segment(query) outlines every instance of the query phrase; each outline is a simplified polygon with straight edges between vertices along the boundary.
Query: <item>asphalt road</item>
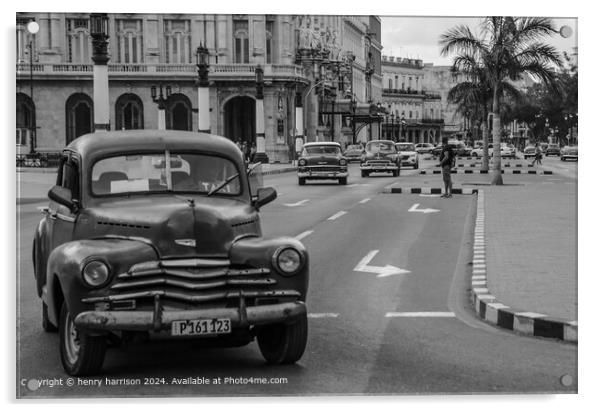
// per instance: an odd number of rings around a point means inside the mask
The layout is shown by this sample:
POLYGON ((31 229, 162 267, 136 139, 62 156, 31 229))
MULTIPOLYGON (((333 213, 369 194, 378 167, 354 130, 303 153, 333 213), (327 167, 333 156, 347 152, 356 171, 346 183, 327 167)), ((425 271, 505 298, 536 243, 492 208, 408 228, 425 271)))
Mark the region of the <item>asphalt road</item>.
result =
POLYGON ((420 178, 414 170, 404 171, 399 179, 384 175, 362 179, 355 164, 347 186, 321 182, 298 187, 294 173, 265 177, 265 184, 276 188, 280 196, 261 211, 264 236, 298 236, 309 249, 311 269, 308 303, 310 332, 306 355, 294 366, 266 366, 255 342, 243 348, 206 349, 193 342, 161 342, 108 350, 100 381, 76 381, 70 387, 60 364, 57 335, 43 332, 41 328, 41 302, 36 296, 31 265, 32 234, 40 216, 35 203, 18 206, 19 242, 17 392, 19 397, 40 397, 237 396, 348 394, 518 393, 540 393, 577 392, 577 349, 575 345, 517 335, 485 324, 474 316, 468 300, 471 241, 475 208, 473 196, 459 194, 448 200, 435 196, 383 194, 383 188, 396 182, 407 184, 420 178), (562 385, 561 378, 567 374, 574 378, 571 386, 562 385), (36 389, 32 379, 50 379, 36 389), (437 209, 434 213, 409 212, 413 209, 437 209), (266 378, 266 382, 248 382, 250 378, 266 378))

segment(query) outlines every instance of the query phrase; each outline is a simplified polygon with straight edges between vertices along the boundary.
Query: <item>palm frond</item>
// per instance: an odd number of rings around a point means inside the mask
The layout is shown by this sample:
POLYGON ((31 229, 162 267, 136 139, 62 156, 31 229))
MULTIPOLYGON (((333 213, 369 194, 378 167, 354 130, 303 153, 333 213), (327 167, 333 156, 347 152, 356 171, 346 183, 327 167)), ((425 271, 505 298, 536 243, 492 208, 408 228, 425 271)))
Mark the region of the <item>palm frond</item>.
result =
POLYGON ((559 32, 555 29, 553 22, 550 18, 542 17, 526 17, 517 19, 517 30, 515 36, 515 40, 518 44, 541 39, 559 32))
POLYGON ((474 36, 469 27, 464 25, 460 25, 445 32, 440 38, 439 43, 442 47, 441 51, 441 55, 446 56, 451 53, 455 52, 462 53, 471 53, 477 55, 485 49, 485 45, 481 40, 474 36))

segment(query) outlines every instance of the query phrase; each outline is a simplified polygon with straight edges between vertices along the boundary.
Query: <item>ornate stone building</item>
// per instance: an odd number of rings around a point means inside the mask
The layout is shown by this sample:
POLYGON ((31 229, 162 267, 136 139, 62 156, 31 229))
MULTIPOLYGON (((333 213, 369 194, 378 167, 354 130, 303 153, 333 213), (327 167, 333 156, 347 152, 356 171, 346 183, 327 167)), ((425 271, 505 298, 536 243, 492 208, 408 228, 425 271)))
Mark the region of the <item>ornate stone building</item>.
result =
POLYGON ((382 56, 381 63, 383 75, 382 88, 382 95, 387 115, 383 124, 383 135, 387 138, 398 141, 402 140, 416 143, 429 142, 434 144, 439 142, 444 125, 443 107, 440 93, 429 89, 425 84, 425 66, 422 60, 403 58, 392 56, 382 56))
MULTIPOLYGON (((359 113, 380 95, 381 76, 372 63, 380 58, 380 19, 372 16, 219 15, 184 14, 109 14, 109 87, 110 129, 156 129, 159 124, 158 108, 151 96, 151 87, 171 91, 165 103, 165 124, 167 129, 198 130, 196 47, 203 45, 209 50, 209 99, 211 132, 253 145, 255 141, 256 125, 255 104, 257 97, 255 68, 259 65, 263 71, 265 147, 269 160, 284 162, 291 159, 295 136, 303 135, 307 141, 320 139, 347 142, 354 140, 352 131, 357 125, 356 138, 364 141, 373 129, 362 127, 359 113)), ((31 142, 35 150, 41 152, 56 152, 72 140, 94 129, 93 69, 89 13, 18 13, 17 21, 17 143, 31 142), (40 28, 37 34, 28 34, 26 23, 36 21, 40 28)))

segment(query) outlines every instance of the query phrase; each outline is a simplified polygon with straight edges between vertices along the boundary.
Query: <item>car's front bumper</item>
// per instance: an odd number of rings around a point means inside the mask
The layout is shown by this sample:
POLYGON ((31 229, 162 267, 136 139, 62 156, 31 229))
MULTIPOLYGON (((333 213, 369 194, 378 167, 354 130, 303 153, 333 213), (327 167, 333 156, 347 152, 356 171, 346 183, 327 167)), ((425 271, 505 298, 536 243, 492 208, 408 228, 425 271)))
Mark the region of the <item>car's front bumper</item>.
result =
POLYGON ((348 172, 347 168, 342 169, 322 170, 313 170, 310 168, 299 168, 297 174, 299 178, 331 179, 348 177, 348 172))
POLYGON ((360 167, 361 170, 378 171, 392 171, 400 169, 398 168, 400 167, 395 164, 361 164, 360 167))
POLYGON ((233 328, 238 328, 268 324, 293 322, 307 313, 305 303, 299 301, 266 305, 246 307, 243 299, 238 307, 183 310, 164 310, 160 304, 156 304, 154 310, 140 311, 135 310, 129 311, 99 311, 93 310, 80 313, 75 317, 74 323, 79 328, 94 331, 160 331, 171 330, 171 324, 175 321, 205 319, 230 319, 233 328))
POLYGON ((400 162, 401 166, 414 166, 418 163, 417 158, 409 158, 411 159, 401 160, 400 162))

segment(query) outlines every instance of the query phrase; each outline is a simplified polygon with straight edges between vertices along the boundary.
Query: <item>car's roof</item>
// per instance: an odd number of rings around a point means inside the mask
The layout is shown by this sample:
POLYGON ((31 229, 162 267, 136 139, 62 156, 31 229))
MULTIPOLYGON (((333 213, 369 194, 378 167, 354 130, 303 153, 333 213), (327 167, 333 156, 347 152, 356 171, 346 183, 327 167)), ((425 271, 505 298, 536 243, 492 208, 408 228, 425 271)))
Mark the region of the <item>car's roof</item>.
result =
POLYGON ((386 143, 394 143, 393 141, 389 140, 371 140, 367 143, 379 142, 386 143))
POLYGON ((315 146, 336 146, 340 147, 340 144, 337 142, 310 142, 305 144, 304 146, 308 147, 315 146))
POLYGON ((126 131, 119 131, 101 132, 82 135, 69 144, 67 148, 81 154, 83 159, 101 156, 113 153, 128 152, 140 150, 157 151, 169 150, 175 152, 189 150, 197 150, 221 153, 235 158, 240 156, 240 150, 230 139, 216 135, 196 132, 167 130, 128 130, 126 131))

